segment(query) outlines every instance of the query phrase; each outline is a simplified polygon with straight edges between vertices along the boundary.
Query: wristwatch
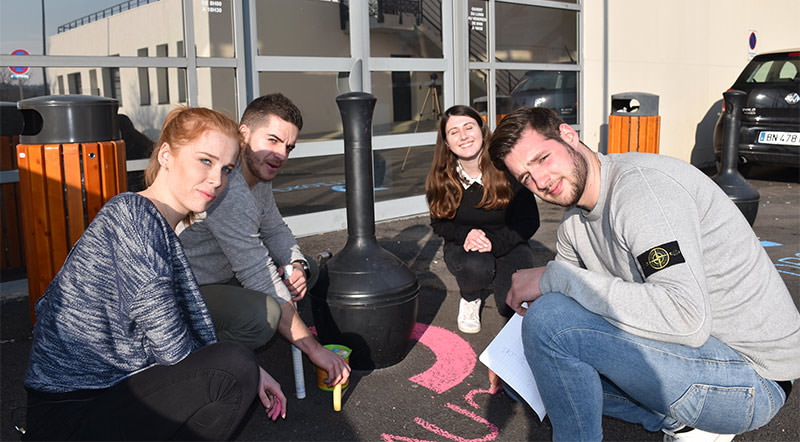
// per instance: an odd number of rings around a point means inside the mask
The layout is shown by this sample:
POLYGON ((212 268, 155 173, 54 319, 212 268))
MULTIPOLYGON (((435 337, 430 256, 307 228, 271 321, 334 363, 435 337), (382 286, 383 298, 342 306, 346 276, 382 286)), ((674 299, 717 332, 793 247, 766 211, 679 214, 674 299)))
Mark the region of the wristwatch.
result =
POLYGON ((304 272, 304 275, 307 280, 310 276, 310 269, 308 263, 304 260, 296 260, 291 262, 293 263, 291 264, 298 263, 301 265, 304 272))

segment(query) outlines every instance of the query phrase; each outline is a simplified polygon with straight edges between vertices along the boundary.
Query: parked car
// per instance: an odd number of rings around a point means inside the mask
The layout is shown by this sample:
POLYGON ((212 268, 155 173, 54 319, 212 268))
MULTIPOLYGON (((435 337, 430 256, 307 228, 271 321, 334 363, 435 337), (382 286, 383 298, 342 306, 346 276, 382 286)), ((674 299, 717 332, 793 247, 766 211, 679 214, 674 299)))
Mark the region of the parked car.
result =
MULTIPOLYGON (((740 166, 752 162, 800 166, 800 49, 757 54, 747 65, 731 87, 747 94, 741 120, 740 137, 738 153, 740 166)), ((724 103, 723 112, 716 123, 713 140, 714 150, 718 166, 720 164, 724 138, 724 103)))
POLYGON ((513 107, 528 106, 550 108, 554 110, 569 124, 577 124, 577 71, 527 71, 521 80, 512 90, 510 94, 513 100, 513 107))

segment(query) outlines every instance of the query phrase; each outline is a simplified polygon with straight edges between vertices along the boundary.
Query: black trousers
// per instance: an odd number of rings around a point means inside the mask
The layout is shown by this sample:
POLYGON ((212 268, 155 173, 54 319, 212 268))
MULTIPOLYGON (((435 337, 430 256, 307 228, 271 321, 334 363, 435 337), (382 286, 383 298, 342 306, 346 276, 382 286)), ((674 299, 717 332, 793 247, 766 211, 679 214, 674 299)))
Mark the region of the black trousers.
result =
POLYGON ((512 274, 520 269, 534 267, 534 258, 532 250, 527 243, 519 244, 504 256, 496 257, 490 252, 485 253, 465 251, 462 245, 446 241, 443 248, 445 262, 449 271, 454 275, 459 286, 461 297, 468 301, 473 301, 479 298, 485 300, 490 290, 493 292, 498 311, 502 316, 509 317, 514 313, 505 303, 506 296, 510 288, 512 274))
POLYGON ((257 393, 259 374, 257 362, 252 351, 240 344, 232 342, 223 342, 207 346, 192 353, 179 363, 169 366, 162 365, 154 366, 127 378, 110 388, 99 390, 82 390, 65 393, 44 393, 28 389, 28 408, 25 440, 226 440, 230 438, 244 417, 257 393))

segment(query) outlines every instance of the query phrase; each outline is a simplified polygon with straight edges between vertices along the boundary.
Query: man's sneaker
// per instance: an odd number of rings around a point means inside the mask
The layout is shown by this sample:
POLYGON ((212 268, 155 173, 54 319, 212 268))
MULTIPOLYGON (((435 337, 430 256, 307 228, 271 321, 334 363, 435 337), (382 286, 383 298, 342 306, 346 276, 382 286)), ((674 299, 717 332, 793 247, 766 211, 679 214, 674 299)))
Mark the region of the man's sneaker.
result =
POLYGON ((711 433, 697 429, 682 426, 677 429, 671 430, 661 429, 665 433, 662 441, 667 442, 729 442, 733 440, 736 434, 721 434, 711 433))
POLYGON ((477 333, 481 330, 480 317, 479 315, 481 303, 481 298, 470 302, 460 297, 460 301, 458 317, 458 327, 461 332, 472 334, 477 333))

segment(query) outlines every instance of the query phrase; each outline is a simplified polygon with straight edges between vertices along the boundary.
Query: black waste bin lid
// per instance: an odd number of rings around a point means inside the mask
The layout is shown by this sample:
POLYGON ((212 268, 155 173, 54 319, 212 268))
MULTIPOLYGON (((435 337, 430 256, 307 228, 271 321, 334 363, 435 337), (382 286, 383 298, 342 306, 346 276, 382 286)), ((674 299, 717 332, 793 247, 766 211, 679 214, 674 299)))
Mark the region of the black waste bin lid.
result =
POLYGON ((23 144, 54 144, 109 141, 120 139, 117 120, 118 100, 103 97, 80 95, 58 95, 31 98, 19 101, 17 105, 23 114, 25 121, 25 127, 19 142, 23 144))
POLYGON ((624 92, 611 95, 612 109, 611 115, 649 116, 658 116, 659 95, 641 92, 624 92))

